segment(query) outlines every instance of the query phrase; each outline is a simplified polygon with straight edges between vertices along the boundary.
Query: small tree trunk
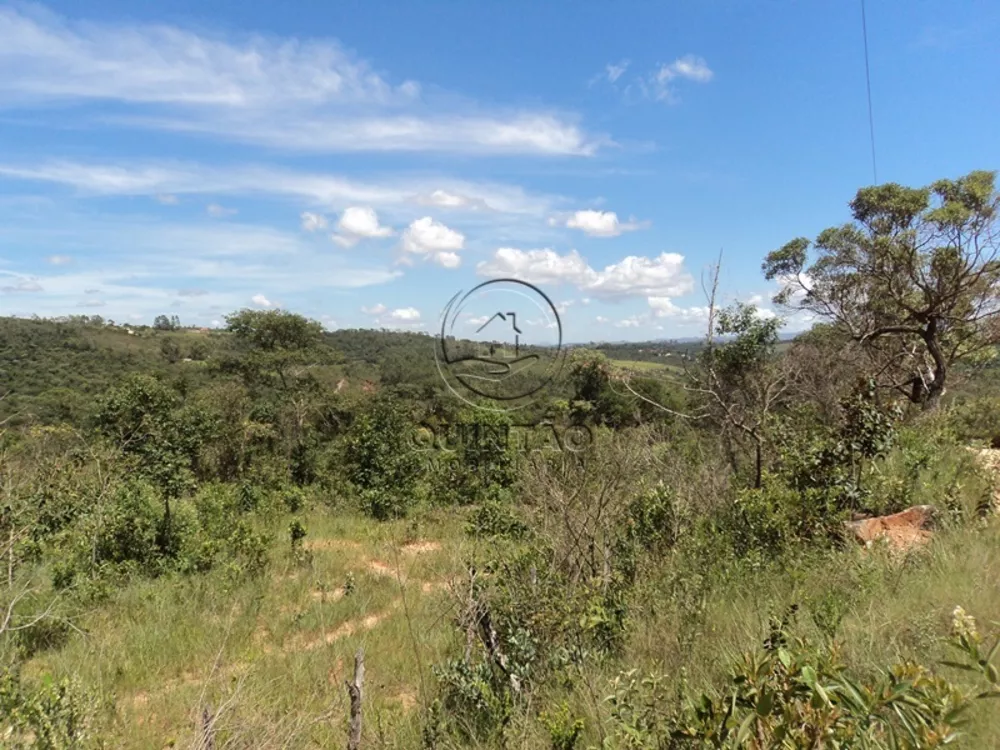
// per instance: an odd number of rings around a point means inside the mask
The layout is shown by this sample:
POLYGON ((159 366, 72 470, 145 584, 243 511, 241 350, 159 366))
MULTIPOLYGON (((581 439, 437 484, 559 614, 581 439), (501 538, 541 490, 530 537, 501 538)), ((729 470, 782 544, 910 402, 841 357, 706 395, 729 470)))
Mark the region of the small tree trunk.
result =
POLYGON ((755 489, 760 489, 762 486, 762 464, 763 460, 762 453, 762 442, 759 438, 755 436, 755 489))
POLYGON ((214 738, 214 734, 213 717, 208 707, 204 707, 202 714, 202 743, 201 747, 205 750, 214 750, 215 745, 214 738))
POLYGON ((363 648, 359 648, 355 655, 355 660, 353 682, 345 682, 350 700, 350 716, 348 746, 348 750, 359 750, 361 743, 362 721, 362 708, 364 669, 364 653, 363 648))

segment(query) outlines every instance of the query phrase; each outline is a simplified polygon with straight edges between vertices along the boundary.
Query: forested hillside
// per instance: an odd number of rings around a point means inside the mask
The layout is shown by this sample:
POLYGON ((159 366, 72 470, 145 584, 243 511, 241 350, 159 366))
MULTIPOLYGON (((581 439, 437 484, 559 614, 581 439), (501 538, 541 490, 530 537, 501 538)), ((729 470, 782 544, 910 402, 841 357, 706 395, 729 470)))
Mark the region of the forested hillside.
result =
POLYGON ((1000 531, 996 514, 1000 403, 996 318, 1000 269, 991 237, 1000 201, 987 172, 916 191, 892 185, 858 191, 854 224, 785 245, 765 260, 766 275, 810 282, 778 299, 787 314, 810 309, 818 323, 791 342, 781 339, 783 320, 739 303, 720 309, 709 299, 711 328, 701 345, 680 350, 648 345, 571 348, 558 380, 518 413, 454 395, 442 382, 428 335, 364 330, 325 331, 319 323, 284 310, 235 310, 220 331, 181 328, 176 320, 136 329, 83 318, 62 321, 0 319, 0 549, 5 579, 0 596, 0 737, 10 747, 330 747, 346 742, 358 649, 364 656, 363 747, 628 748, 707 747, 992 747, 999 743, 1000 531))

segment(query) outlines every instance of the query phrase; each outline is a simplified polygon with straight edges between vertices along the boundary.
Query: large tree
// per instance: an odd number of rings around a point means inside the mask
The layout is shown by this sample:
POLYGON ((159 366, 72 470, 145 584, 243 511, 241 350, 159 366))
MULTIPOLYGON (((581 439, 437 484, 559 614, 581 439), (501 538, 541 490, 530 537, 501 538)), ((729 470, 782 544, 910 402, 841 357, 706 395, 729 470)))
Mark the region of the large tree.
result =
POLYGON ((1000 197, 995 189, 995 172, 976 171, 956 180, 941 180, 920 189, 888 184, 860 189, 850 205, 854 221, 822 232, 813 243, 800 237, 768 255, 762 267, 768 279, 779 279, 785 286, 775 301, 828 320, 866 351, 881 385, 900 390, 914 403, 928 410, 939 402, 952 364, 1000 343, 1000 301, 997 220, 1000 197))
POLYGON ((330 351, 321 345, 323 330, 320 323, 284 310, 269 310, 261 311, 245 309, 226 316, 227 329, 232 335, 232 342, 239 353, 238 359, 228 361, 229 366, 239 370, 249 385, 277 383, 282 390, 290 390, 296 383, 296 375, 308 365, 322 360, 330 351))

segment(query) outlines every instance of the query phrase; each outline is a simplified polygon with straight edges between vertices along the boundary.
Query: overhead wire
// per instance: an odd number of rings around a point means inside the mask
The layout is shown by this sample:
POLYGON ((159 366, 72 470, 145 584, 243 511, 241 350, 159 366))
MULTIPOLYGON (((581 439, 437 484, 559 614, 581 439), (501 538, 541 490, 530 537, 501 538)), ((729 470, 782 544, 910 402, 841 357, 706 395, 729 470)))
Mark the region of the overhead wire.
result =
POLYGON ((862 26, 864 46, 864 54, 867 96, 869 128, 874 185, 878 185, 875 139, 871 89, 871 84, 867 28, 865 6, 865 0, 860 0, 861 6, 862 26))

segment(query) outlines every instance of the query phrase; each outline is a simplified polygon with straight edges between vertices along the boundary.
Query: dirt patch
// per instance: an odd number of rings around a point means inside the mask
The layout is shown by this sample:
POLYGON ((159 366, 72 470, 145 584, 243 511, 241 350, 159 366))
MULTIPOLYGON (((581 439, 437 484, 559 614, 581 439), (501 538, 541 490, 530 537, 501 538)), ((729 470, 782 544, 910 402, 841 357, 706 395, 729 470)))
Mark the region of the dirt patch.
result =
POLYGON ((449 589, 451 585, 450 581, 445 580, 443 581, 428 581, 421 584, 421 591, 426 594, 431 593, 436 591, 447 590, 449 589))
POLYGON ((317 551, 338 550, 344 550, 357 551, 362 549, 363 545, 355 541, 350 540, 333 538, 334 539, 321 539, 305 540, 303 545, 305 549, 317 551))
POLYGON ((281 649, 286 653, 294 652, 311 651, 324 645, 328 645, 359 632, 371 630, 391 615, 393 611, 401 604, 398 600, 392 603, 386 611, 371 614, 359 619, 346 621, 333 630, 321 636, 308 639, 300 638, 293 638, 281 649))
POLYGON ((311 595, 312 600, 322 603, 330 603, 338 601, 344 596, 344 590, 341 588, 331 590, 318 590, 311 592, 310 597, 311 595))
POLYGON ((399 578, 399 580, 405 582, 406 576, 400 571, 388 564, 382 561, 375 559, 368 561, 368 567, 369 571, 378 576, 384 577, 399 578))
POLYGON ((146 691, 141 691, 133 696, 131 701, 133 708, 137 708, 137 709, 145 707, 149 702, 149 695, 146 691))
POLYGON ((401 551, 407 554, 423 554, 440 550, 441 548, 441 543, 434 541, 419 541, 406 544, 401 547, 401 551))
POLYGON ((932 505, 915 506, 896 514, 852 521, 847 523, 847 527, 857 541, 867 547, 880 540, 885 540, 893 549, 903 551, 926 544, 934 535, 929 529, 935 511, 932 505))
POLYGON ((401 705, 404 712, 408 713, 416 707, 417 703, 417 696, 411 691, 403 691, 395 696, 395 698, 401 705))

